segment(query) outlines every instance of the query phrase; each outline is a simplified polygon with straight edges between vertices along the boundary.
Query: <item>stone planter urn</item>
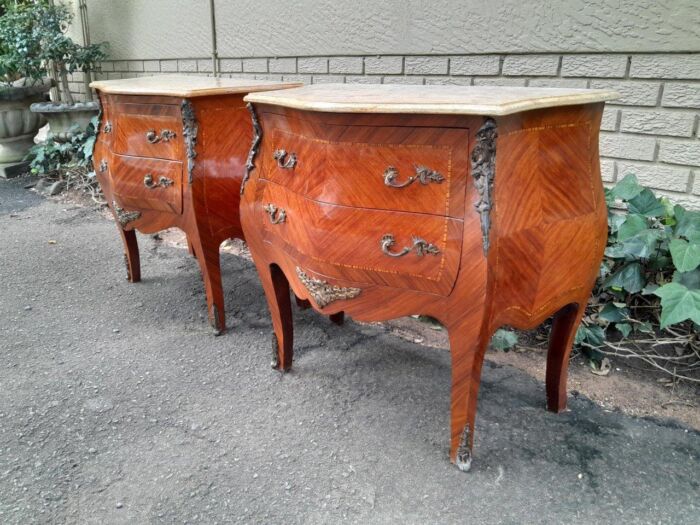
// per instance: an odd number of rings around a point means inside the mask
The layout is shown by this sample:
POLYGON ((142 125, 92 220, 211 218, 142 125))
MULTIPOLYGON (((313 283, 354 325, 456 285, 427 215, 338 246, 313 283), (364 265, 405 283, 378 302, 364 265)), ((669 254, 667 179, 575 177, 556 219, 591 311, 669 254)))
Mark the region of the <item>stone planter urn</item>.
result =
POLYGON ((43 116, 30 110, 31 104, 45 99, 45 94, 52 87, 49 79, 33 82, 21 79, 8 86, 0 87, 0 177, 9 178, 22 174, 27 170, 28 164, 24 159, 28 151, 34 144, 34 138, 39 130, 46 122, 43 116))
POLYGON ((40 102, 31 105, 31 111, 41 115, 48 121, 50 129, 53 139, 57 142, 67 142, 71 140, 73 136, 72 128, 77 125, 78 129, 82 130, 86 129, 91 119, 99 113, 99 106, 98 102, 81 102, 72 104, 49 102, 40 102))

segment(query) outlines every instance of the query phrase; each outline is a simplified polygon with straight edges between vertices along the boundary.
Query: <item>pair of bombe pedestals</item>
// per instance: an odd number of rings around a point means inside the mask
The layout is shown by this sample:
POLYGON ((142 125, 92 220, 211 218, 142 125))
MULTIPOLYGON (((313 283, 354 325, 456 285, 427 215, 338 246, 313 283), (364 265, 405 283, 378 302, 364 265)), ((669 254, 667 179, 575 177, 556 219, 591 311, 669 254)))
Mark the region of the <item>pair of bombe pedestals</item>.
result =
POLYGON ((530 329, 554 314, 546 372, 547 407, 555 412, 565 409, 568 355, 598 271, 607 236, 607 215, 599 169, 598 136, 604 102, 617 96, 611 91, 504 87, 315 85, 193 77, 155 77, 92 83, 101 96, 102 112, 94 157, 95 169, 123 239, 129 280, 139 281, 140 269, 135 230, 150 233, 174 226, 184 230, 205 282, 209 320, 218 334, 226 328, 218 245, 230 236, 246 240, 263 286, 273 323, 274 368, 289 370, 293 355, 292 291, 299 302, 340 321, 344 312, 362 321, 380 321, 416 313, 437 318, 449 332, 452 361, 450 458, 461 470, 469 470, 482 361, 492 333, 501 325, 530 329))

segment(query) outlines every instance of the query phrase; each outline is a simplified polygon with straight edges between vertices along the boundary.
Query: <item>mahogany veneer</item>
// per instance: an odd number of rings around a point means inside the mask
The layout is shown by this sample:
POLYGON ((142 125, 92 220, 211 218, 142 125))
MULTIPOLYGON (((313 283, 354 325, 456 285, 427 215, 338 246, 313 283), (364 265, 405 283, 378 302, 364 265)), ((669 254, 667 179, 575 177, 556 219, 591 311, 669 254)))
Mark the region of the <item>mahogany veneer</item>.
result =
POLYGON ((219 261, 219 246, 223 240, 233 237, 243 238, 238 212, 239 193, 253 134, 249 113, 241 98, 250 91, 295 87, 300 84, 191 77, 157 77, 95 82, 90 85, 98 90, 102 109, 93 159, 96 174, 115 219, 124 244, 128 281, 140 281, 140 263, 135 229, 149 234, 170 227, 178 227, 186 233, 190 251, 198 260, 205 285, 209 320, 218 335, 225 329, 225 311, 219 261))
POLYGON ((273 366, 288 371, 293 356, 290 286, 302 305, 339 317, 345 312, 362 321, 379 321, 412 314, 425 314, 439 319, 449 332, 452 360, 450 459, 463 471, 470 467, 478 389, 483 358, 492 333, 503 324, 530 329, 554 314, 546 377, 547 407, 558 412, 566 407, 566 374, 572 341, 595 280, 606 241, 606 210, 599 170, 598 135, 604 100, 614 98, 615 93, 602 91, 369 86, 363 87, 315 86, 247 96, 263 134, 252 175, 242 189, 241 224, 266 293, 274 325, 273 366))

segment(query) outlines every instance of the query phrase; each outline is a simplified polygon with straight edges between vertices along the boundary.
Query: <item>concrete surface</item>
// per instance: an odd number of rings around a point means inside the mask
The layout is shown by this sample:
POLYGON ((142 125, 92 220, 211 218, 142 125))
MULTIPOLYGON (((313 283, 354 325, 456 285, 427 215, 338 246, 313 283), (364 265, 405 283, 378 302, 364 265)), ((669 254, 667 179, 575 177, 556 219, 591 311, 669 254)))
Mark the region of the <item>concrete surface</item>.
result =
MULTIPOLYGON (((477 0, 398 0, 341 2, 330 0, 302 0, 291 2, 272 0, 240 0, 236 2, 215 1, 218 55, 222 57, 303 56, 401 54, 428 55, 473 53, 620 52, 667 52, 700 50, 700 17, 695 0, 654 1, 650 0, 589 0, 585 2, 553 2, 546 0, 484 2, 477 0)), ((137 1, 91 0, 88 11, 92 42, 106 41, 110 42, 110 57, 116 60, 189 58, 211 56, 211 28, 208 2, 193 2, 189 0, 161 0, 137 1)), ((81 42, 80 25, 77 21, 71 28, 73 39, 81 42)), ((71 0, 76 14, 78 1, 71 0)))
POLYGON ((601 409, 580 395, 570 398, 570 412, 556 415, 545 412, 543 385, 507 366, 485 365, 476 433, 475 459, 471 473, 463 474, 447 462, 450 354, 398 340, 379 327, 353 324, 337 327, 312 311, 296 312, 295 371, 284 376, 270 369, 270 325, 261 289, 250 261, 226 255, 223 268, 230 333, 213 338, 204 318, 204 295, 195 261, 183 250, 167 247, 141 235, 143 283, 127 284, 116 227, 93 210, 44 200, 22 188, 27 179, 0 182, 0 521, 5 523, 398 523, 698 523, 700 485, 700 435, 671 422, 637 419, 601 409))

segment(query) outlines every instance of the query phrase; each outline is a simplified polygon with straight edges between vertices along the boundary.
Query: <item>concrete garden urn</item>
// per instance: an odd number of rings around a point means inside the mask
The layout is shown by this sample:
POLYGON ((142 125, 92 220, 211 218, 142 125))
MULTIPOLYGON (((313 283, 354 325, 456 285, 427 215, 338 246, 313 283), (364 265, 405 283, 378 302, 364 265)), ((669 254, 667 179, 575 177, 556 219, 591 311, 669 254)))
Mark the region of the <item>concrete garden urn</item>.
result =
POLYGON ((72 104, 51 102, 39 102, 31 105, 31 111, 42 115, 48 122, 53 139, 57 142, 67 142, 71 140, 75 129, 84 130, 86 129, 91 119, 97 115, 99 111, 99 104, 96 102, 81 102, 72 104))
POLYGON ((16 176, 24 172, 28 164, 23 160, 28 151, 34 144, 34 138, 39 130, 46 122, 42 115, 31 111, 30 107, 32 103, 43 100, 46 92, 50 89, 51 83, 49 79, 33 82, 21 79, 8 86, 0 87, 0 176, 7 178, 16 176))

